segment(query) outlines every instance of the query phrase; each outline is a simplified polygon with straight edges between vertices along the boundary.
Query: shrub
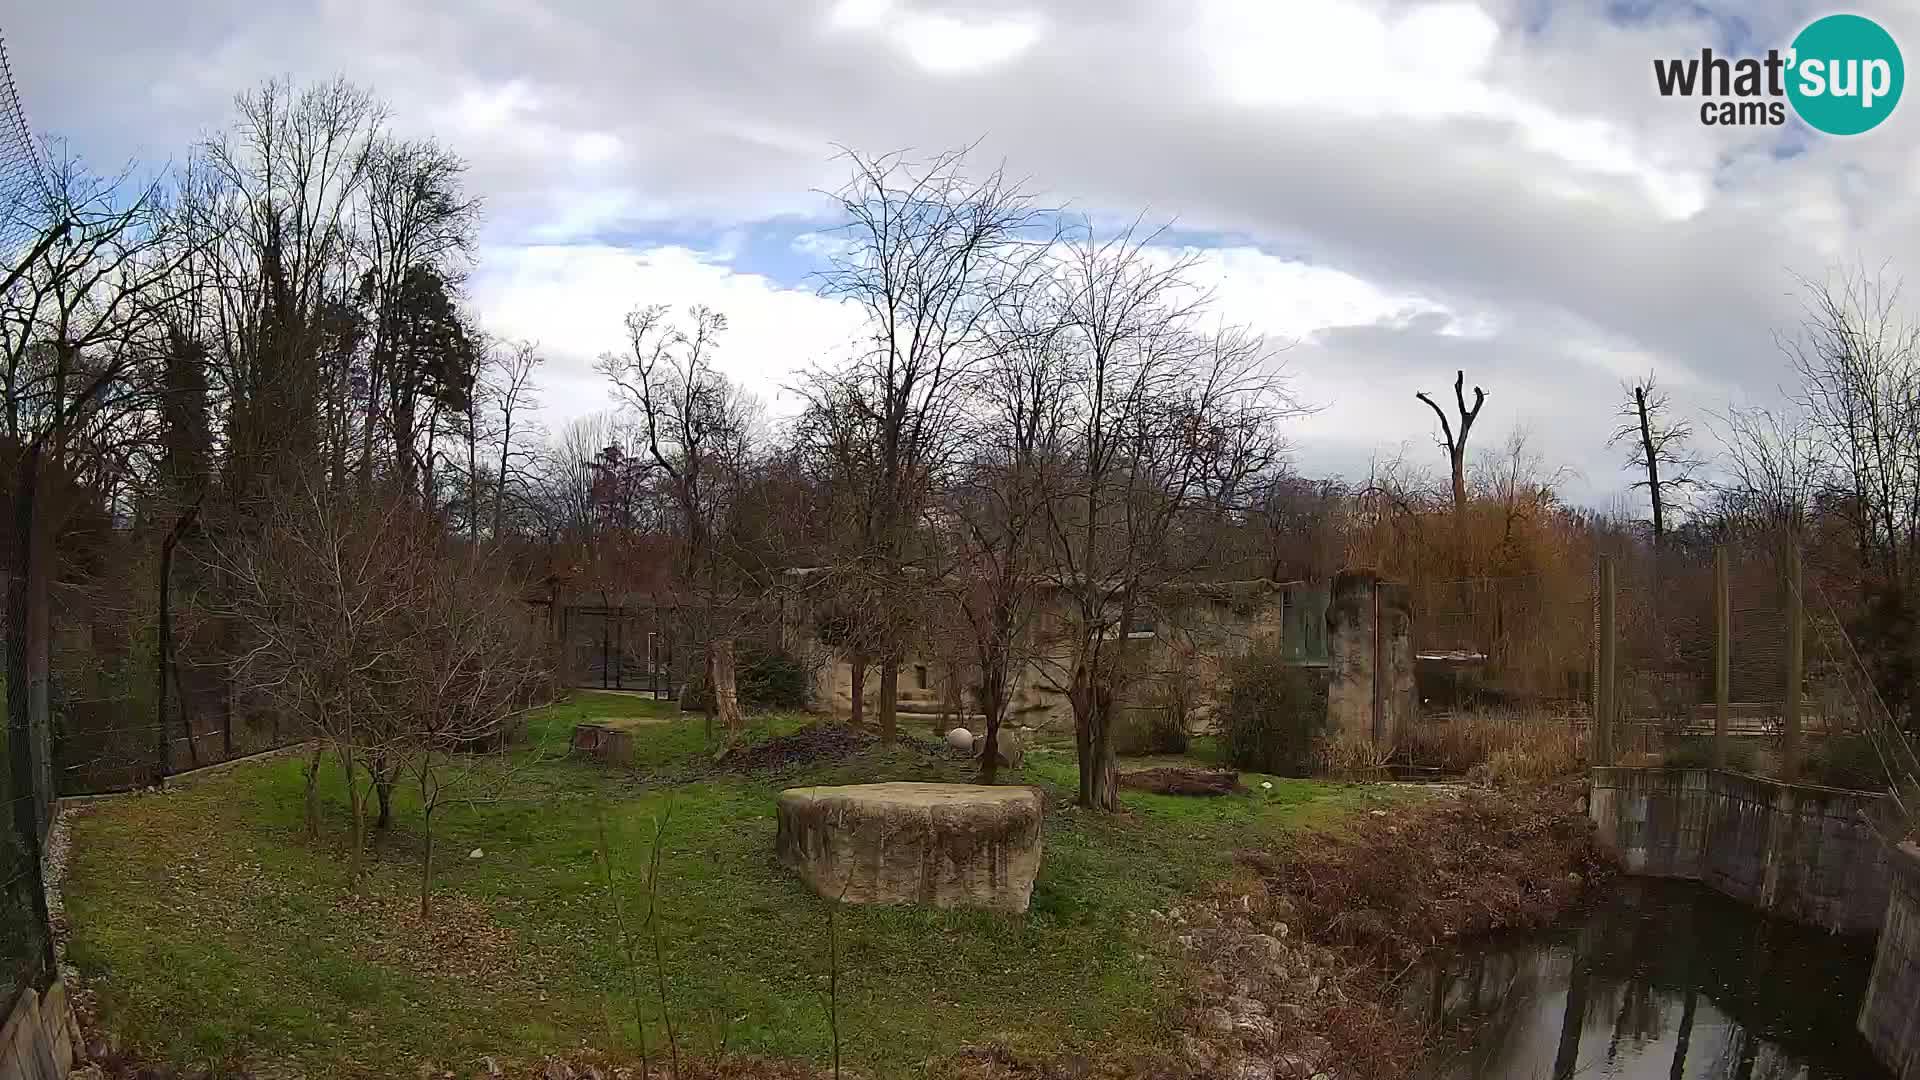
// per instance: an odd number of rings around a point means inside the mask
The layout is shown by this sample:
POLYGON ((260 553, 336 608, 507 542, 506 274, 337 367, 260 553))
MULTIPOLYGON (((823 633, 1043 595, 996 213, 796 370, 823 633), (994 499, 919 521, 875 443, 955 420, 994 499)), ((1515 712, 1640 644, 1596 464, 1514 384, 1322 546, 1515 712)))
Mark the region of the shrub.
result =
POLYGON ((1276 649, 1259 649, 1230 663, 1227 670, 1228 687, 1220 708, 1220 730, 1230 763, 1243 769, 1289 776, 1309 775, 1318 761, 1326 736, 1326 700, 1324 678, 1318 671, 1286 664, 1276 649))
POLYGON ((810 705, 812 684, 811 673, 803 660, 780 649, 753 647, 748 649, 736 675, 737 689, 743 708, 757 710, 798 711, 804 710, 810 705))
MULTIPOLYGON (((811 703, 812 672, 801 658, 774 647, 742 643, 737 646, 735 689, 742 709, 749 711, 805 711, 811 703)), ((696 663, 690 672, 682 700, 698 711, 711 712, 713 705, 712 689, 706 685, 703 665, 696 663)))
POLYGON ((1418 721, 1409 731, 1407 741, 1410 763, 1452 774, 1463 774, 1491 782, 1523 782, 1575 772, 1584 758, 1583 740, 1564 720, 1522 713, 1476 712, 1452 717, 1444 721, 1418 721))
POLYGON ((1387 764, 1393 754, 1393 747, 1379 745, 1369 738, 1343 733, 1326 742, 1321 753, 1322 763, 1327 774, 1336 778, 1354 780, 1378 780, 1388 778, 1387 764))
POLYGON ((1163 706, 1123 710, 1118 716, 1113 735, 1116 755, 1125 756, 1140 756, 1156 754, 1185 754, 1189 745, 1189 734, 1183 722, 1176 717, 1172 709, 1163 706))
MULTIPOLYGON (((1712 766, 1712 737, 1697 737, 1671 740, 1662 756, 1661 764, 1669 768, 1708 768, 1712 766)), ((1756 764, 1756 751, 1751 741, 1742 739, 1728 739, 1726 768, 1740 772, 1754 772, 1756 764)))
POLYGON ((1807 757, 1801 779, 1810 783, 1839 788, 1862 791, 1884 791, 1889 787, 1887 771, 1870 738, 1863 735, 1831 735, 1814 743, 1807 757))
POLYGON ((1522 786, 1547 783, 1577 771, 1580 765, 1578 741, 1572 733, 1561 728, 1555 732, 1525 743, 1495 749, 1484 764, 1475 768, 1470 775, 1478 781, 1499 786, 1522 786))

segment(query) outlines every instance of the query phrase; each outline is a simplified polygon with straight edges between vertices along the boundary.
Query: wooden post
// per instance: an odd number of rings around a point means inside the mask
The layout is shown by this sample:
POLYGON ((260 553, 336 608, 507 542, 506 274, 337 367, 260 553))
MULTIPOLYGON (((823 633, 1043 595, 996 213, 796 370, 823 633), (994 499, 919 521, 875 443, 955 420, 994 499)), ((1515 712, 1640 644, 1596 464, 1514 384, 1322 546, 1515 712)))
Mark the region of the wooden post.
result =
POLYGON ((1787 642, 1785 698, 1783 703, 1784 735, 1782 753, 1783 772, 1789 781, 1798 778, 1802 751, 1802 687, 1804 667, 1804 618, 1802 588, 1802 565, 1800 548, 1797 539, 1788 545, 1786 573, 1787 642))
POLYGON ((1711 762, 1716 769, 1726 768, 1728 757, 1730 681, 1730 601, 1728 556, 1725 545, 1715 548, 1714 594, 1716 637, 1715 662, 1715 715, 1711 762))
POLYGON ((1594 732, 1593 760, 1596 765, 1612 765, 1614 760, 1614 728, 1619 715, 1617 676, 1617 632, 1615 602, 1615 565, 1611 556, 1603 556, 1601 564, 1599 605, 1600 619, 1599 677, 1594 732))

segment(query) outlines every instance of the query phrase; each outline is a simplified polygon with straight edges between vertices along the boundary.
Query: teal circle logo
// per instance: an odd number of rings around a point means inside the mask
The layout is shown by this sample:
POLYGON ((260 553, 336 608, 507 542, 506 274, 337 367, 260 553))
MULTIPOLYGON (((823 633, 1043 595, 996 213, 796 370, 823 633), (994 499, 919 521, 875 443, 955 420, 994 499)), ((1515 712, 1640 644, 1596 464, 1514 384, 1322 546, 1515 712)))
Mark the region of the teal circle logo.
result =
POLYGON ((1889 116, 1900 99, 1904 83, 1904 69, 1900 50, 1891 35, 1874 21, 1858 15, 1838 14, 1820 18, 1804 28, 1792 42, 1787 94, 1798 115, 1813 128, 1832 135, 1855 135, 1873 129, 1889 116))

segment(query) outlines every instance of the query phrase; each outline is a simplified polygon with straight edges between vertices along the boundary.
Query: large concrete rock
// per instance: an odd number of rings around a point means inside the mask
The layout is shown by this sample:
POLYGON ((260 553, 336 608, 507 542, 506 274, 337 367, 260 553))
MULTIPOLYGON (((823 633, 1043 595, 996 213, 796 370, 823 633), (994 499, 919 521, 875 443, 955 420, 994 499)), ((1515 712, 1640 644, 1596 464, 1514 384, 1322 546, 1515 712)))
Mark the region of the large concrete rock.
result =
POLYGON ((789 789, 779 796, 776 847, 778 858, 825 897, 870 904, 918 903, 941 907, 976 907, 1015 912, 1026 911, 1042 855, 1042 796, 1032 788, 905 782, 789 789))

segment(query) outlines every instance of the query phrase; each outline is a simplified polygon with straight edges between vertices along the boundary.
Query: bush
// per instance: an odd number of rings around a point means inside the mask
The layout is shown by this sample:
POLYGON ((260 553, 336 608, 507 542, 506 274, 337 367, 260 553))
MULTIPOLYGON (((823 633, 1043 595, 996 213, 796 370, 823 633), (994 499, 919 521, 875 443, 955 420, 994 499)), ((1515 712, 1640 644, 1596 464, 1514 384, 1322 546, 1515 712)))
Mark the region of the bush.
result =
POLYGON ((1326 698, 1324 678, 1318 671, 1287 664, 1276 650, 1262 648, 1232 662, 1228 668, 1228 688, 1220 707, 1220 728, 1229 761, 1240 769, 1300 777, 1312 773, 1326 737, 1326 698))
POLYGON ((1808 783, 1859 791, 1885 791, 1889 786, 1887 771, 1871 740, 1863 735, 1831 735, 1814 743, 1805 763, 1801 779, 1808 783))
MULTIPOLYGON (((736 656, 735 688, 741 708, 747 711, 804 711, 811 705, 812 672, 800 658, 777 648, 740 642, 736 656)), ((698 711, 711 712, 713 708, 712 689, 706 685, 703 665, 697 664, 688 674, 689 683, 681 699, 698 711)))
MULTIPOLYGON (((1669 768, 1710 768, 1712 764, 1712 737, 1696 737, 1671 740, 1662 757, 1661 764, 1669 768)), ((1731 771, 1754 773, 1756 767, 1756 751, 1750 740, 1729 739, 1726 767, 1731 771)))
POLYGON ((1443 774, 1465 775, 1496 782, 1526 782, 1576 772, 1585 755, 1583 741, 1564 720, 1535 714, 1499 711, 1467 713, 1439 721, 1416 721, 1406 736, 1410 764, 1436 769, 1443 774))
POLYGON ((812 678, 807 666, 800 658, 781 650, 754 647, 747 650, 736 676, 737 691, 743 708, 754 710, 801 711, 809 706, 811 700, 812 678))
POLYGON ((1158 754, 1185 754, 1188 748, 1190 737, 1183 722, 1176 718, 1171 708, 1152 707, 1123 710, 1118 718, 1113 735, 1116 754, 1122 756, 1140 756, 1158 754))

